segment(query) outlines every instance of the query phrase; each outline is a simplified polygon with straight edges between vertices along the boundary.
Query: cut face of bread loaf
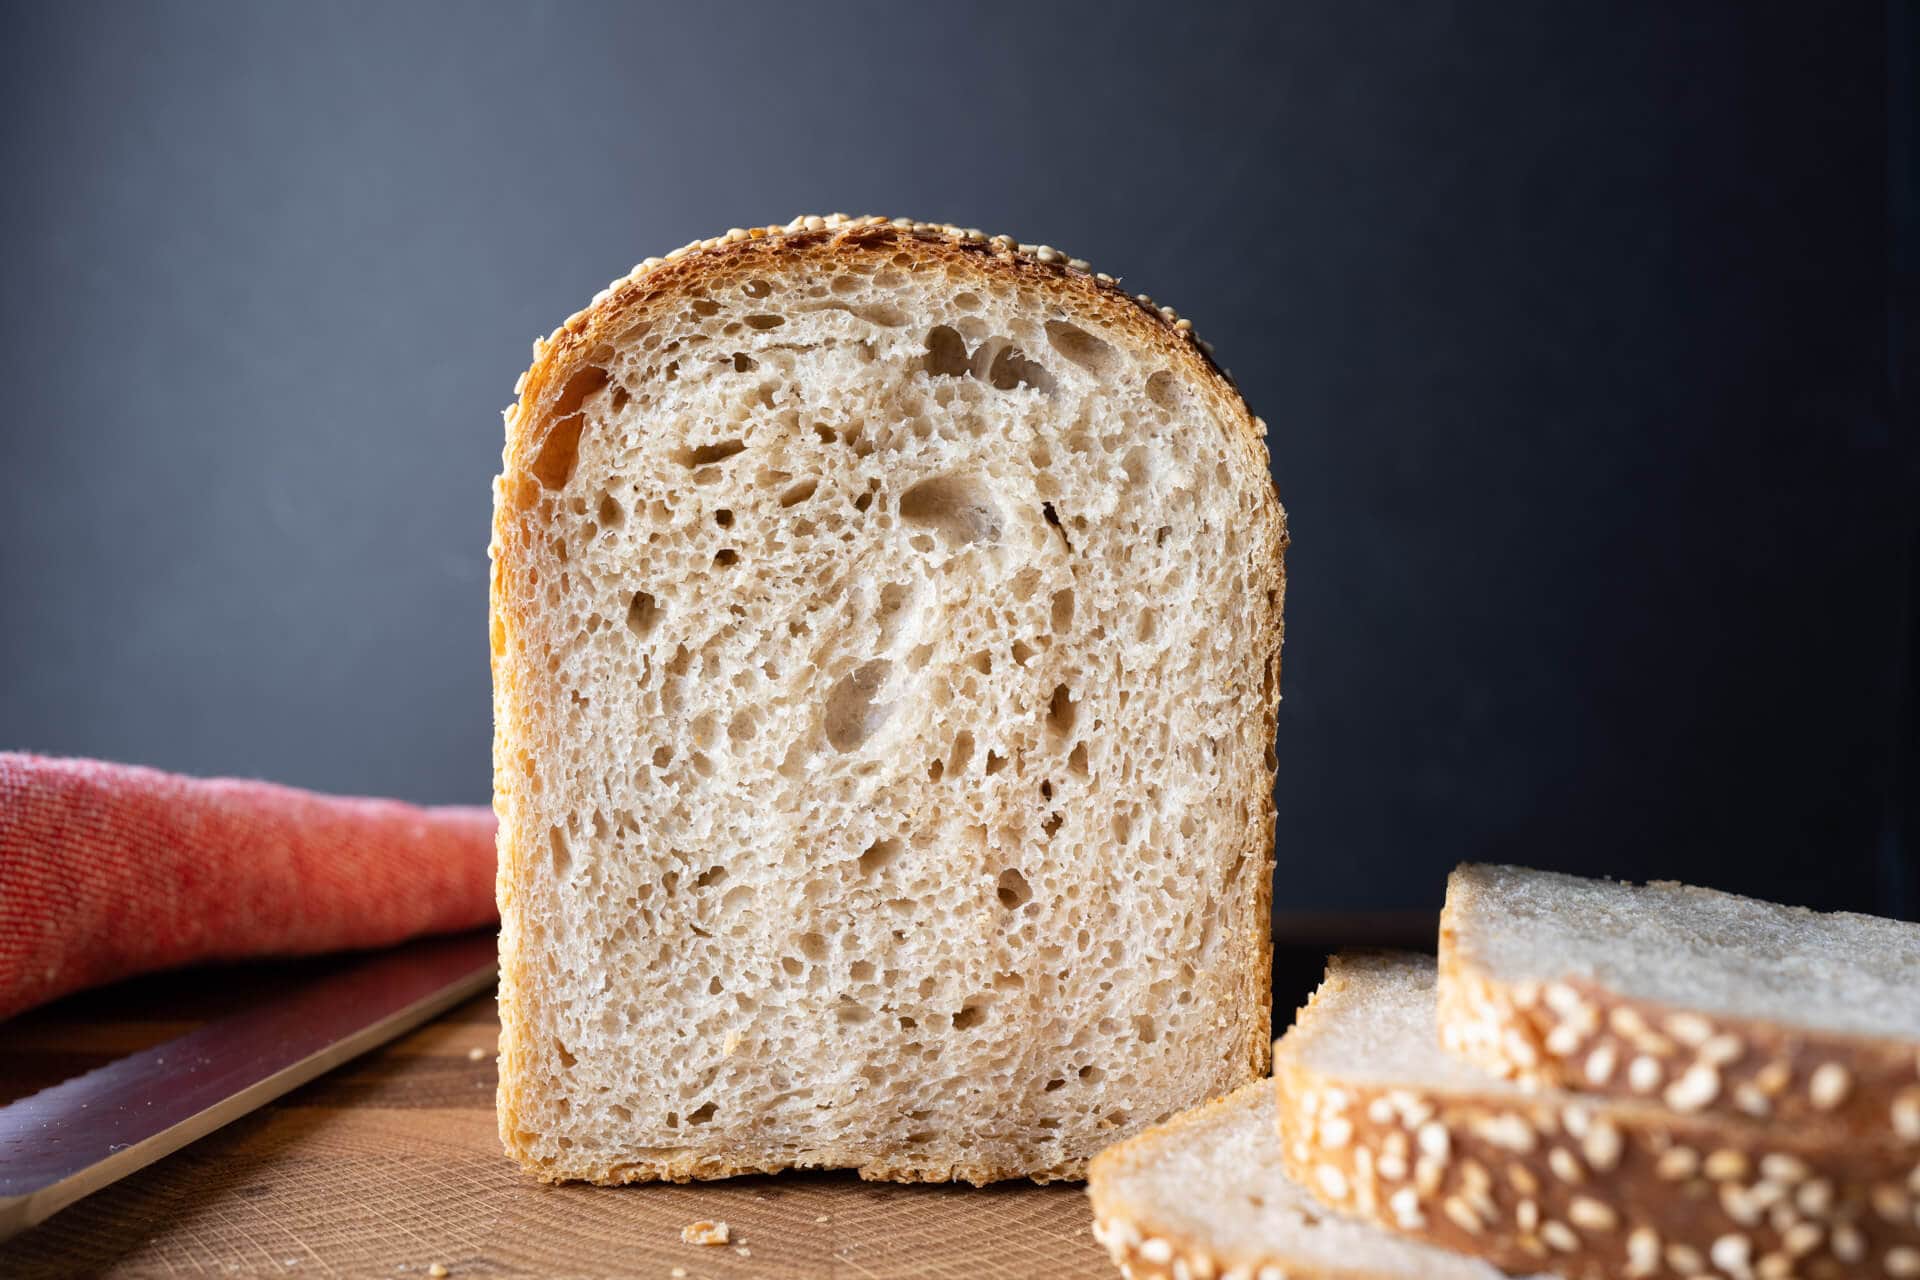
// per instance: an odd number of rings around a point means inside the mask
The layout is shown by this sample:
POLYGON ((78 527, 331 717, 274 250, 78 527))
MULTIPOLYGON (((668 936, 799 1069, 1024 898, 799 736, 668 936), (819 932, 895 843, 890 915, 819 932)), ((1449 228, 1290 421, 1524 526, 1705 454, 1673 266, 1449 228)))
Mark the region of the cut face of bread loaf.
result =
POLYGON ((1260 427, 1183 325, 1053 251, 925 224, 836 217, 730 234, 640 267, 537 348, 509 420, 496 506, 492 608, 502 932, 500 1128, 508 1150, 539 1176, 617 1182, 815 1166, 902 1180, 1076 1177, 1102 1146, 1261 1074, 1266 1062, 1273 755, 1285 536, 1260 427))
POLYGON ((1422 956, 1336 956, 1325 981, 1274 1050, 1278 1122, 1288 1172, 1330 1206, 1359 1214, 1417 1239, 1477 1255, 1509 1270, 1544 1269, 1580 1279, 1692 1276, 1894 1277, 1920 1274, 1920 1167, 1911 1153, 1889 1145, 1835 1144, 1792 1128, 1675 1111, 1638 1102, 1526 1090, 1447 1055, 1437 1041, 1434 962, 1422 956))
POLYGON ((1534 1083, 1654 1100, 1684 1110, 1775 1121, 1835 1133, 1839 1138, 1901 1142, 1920 1149, 1920 925, 1855 914, 1825 914, 1672 883, 1638 885, 1499 866, 1464 865, 1451 875, 1440 931, 1439 1019, 1445 1046, 1490 1070, 1534 1083))
POLYGON ((1088 1192, 1093 1204, 1095 1237, 1134 1280, 1210 1276, 1223 1280, 1503 1280, 1505 1273, 1480 1260, 1398 1237, 1372 1224, 1329 1211, 1287 1175, 1274 1134, 1275 1102, 1271 1082, 1263 1080, 1104 1151, 1089 1167, 1088 1192))

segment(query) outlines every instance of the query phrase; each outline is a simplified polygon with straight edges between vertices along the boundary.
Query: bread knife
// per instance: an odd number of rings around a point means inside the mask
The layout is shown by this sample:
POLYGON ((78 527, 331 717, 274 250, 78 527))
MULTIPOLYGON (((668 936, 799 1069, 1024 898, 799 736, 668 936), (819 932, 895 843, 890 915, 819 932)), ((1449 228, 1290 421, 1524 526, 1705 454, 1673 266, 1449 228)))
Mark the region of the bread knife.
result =
POLYGON ((489 931, 416 941, 358 957, 336 972, 301 983, 255 1008, 210 1022, 178 1038, 120 1059, 0 1108, 0 1241, 13 1236, 75 1202, 489 987, 497 970, 495 934, 489 931))

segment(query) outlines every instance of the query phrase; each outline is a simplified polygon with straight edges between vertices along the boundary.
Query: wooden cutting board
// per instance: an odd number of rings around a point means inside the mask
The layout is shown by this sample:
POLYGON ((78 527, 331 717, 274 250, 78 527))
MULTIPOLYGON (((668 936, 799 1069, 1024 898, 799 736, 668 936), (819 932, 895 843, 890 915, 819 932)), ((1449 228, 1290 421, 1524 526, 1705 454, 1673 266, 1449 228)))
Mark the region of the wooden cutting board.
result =
MULTIPOLYGON (((1095 1243, 1083 1188, 1012 1183, 983 1188, 862 1183, 852 1175, 797 1173, 682 1186, 548 1187, 528 1179, 501 1152, 494 1125, 496 1019, 491 996, 479 998, 89 1198, 0 1247, 0 1277, 179 1276, 418 1277, 448 1276, 643 1277, 810 1278, 1110 1277, 1119 1274, 1095 1243), (728 1221, 734 1240, 721 1249, 682 1244, 681 1227, 700 1218, 728 1221)), ((0 1103, 174 1036, 313 972, 298 963, 151 978, 73 999, 0 1026, 0 1103)), ((1317 977, 1323 950, 1310 943, 1277 950, 1275 1004, 1279 1025, 1317 977)), ((1378 923, 1339 932, 1381 941, 1378 923)))

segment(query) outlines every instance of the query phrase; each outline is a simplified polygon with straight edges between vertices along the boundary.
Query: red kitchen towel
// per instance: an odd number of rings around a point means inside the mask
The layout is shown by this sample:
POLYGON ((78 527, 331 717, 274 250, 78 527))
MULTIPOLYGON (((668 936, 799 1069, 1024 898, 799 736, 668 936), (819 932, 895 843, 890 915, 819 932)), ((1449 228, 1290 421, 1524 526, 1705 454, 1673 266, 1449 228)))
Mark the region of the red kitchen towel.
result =
POLYGON ((309 953, 389 944, 414 935, 476 927, 494 919, 494 815, 483 807, 420 807, 388 800, 331 797, 259 781, 188 778, 151 769, 96 761, 0 753, 0 1019, 71 991, 145 971, 208 960, 309 953))

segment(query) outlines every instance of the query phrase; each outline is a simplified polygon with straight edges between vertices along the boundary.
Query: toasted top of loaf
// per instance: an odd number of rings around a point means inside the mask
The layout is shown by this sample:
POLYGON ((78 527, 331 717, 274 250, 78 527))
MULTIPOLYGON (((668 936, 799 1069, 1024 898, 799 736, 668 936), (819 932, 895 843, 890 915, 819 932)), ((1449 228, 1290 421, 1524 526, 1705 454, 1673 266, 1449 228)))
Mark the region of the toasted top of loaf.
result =
POLYGON ((1508 983, 1584 979, 1619 994, 1704 1014, 1920 1042, 1920 925, 1852 913, 1822 913, 1665 881, 1641 885, 1504 866, 1462 865, 1450 877, 1442 925, 1443 967, 1456 962, 1508 983))
POLYGON ((1271 1082, 1260 1081, 1109 1149, 1091 1163, 1088 1187, 1094 1210, 1096 1236, 1137 1279, 1172 1273, 1175 1259, 1184 1262, 1188 1275, 1214 1275, 1234 1280, 1326 1280, 1499 1280, 1505 1273, 1481 1261, 1393 1235, 1377 1226, 1327 1210, 1285 1172, 1275 1129, 1275 1099, 1271 1082))
POLYGON ((541 1175, 614 1181, 825 1165, 891 1178, 1073 1177, 1109 1142, 1239 1084, 1265 1069, 1273 758, 1285 534, 1259 425, 1183 323, 1052 250, 918 222, 817 217, 713 239, 644 265, 541 345, 512 411, 497 496, 492 611, 502 924, 502 1130, 510 1149, 541 1175))

